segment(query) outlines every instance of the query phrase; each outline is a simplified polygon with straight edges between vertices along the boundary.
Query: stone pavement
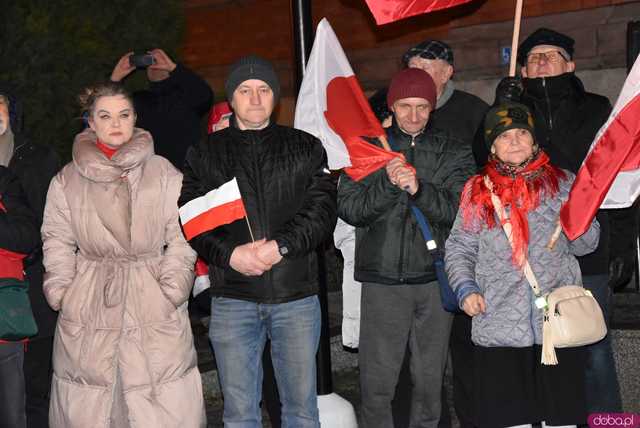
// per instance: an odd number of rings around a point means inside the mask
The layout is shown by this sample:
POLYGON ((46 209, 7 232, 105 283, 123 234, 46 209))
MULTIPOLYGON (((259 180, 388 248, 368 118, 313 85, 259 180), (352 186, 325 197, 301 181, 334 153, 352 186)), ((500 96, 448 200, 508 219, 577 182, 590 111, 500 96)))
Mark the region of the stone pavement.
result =
MULTIPOLYGON (((640 413, 640 340, 640 294, 628 292, 614 295, 615 306, 612 335, 614 346, 614 351, 623 401, 624 411, 629 412, 640 413)), ((334 391, 352 403, 357 412, 359 408, 359 393, 357 359, 357 354, 345 351, 341 344, 340 325, 342 306, 340 292, 329 293, 329 302, 330 324, 332 332, 331 347, 334 391)), ((222 427, 222 404, 214 364, 206 336, 206 328, 202 325, 194 325, 194 332, 198 350, 199 364, 202 372, 209 427, 222 427)), ((456 428, 459 426, 451 405, 451 374, 448 369, 444 382, 447 387, 452 418, 452 426, 456 428)), ((271 427, 265 413, 263 423, 265 427, 271 427)))

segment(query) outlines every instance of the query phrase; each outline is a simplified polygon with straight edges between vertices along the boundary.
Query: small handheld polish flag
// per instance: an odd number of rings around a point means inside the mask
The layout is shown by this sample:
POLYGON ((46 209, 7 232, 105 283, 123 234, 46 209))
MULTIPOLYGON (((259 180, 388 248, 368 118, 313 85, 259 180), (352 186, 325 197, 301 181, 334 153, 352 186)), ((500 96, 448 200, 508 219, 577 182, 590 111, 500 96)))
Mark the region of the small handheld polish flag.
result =
POLYGON ((241 196, 236 177, 225 183, 219 187, 198 198, 192 200, 179 208, 179 213, 186 239, 189 240, 198 235, 247 216, 246 212, 241 196))

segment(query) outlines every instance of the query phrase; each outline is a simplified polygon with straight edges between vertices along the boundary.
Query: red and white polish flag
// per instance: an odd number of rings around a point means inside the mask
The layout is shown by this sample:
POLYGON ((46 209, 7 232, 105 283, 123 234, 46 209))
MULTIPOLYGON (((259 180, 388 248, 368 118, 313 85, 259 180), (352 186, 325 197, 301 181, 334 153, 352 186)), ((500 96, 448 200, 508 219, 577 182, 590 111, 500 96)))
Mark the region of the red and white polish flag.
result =
POLYGON ((587 156, 578 172, 567 202, 562 207, 560 217, 565 234, 571 239, 577 238, 587 230, 599 208, 623 208, 631 206, 640 194, 640 60, 637 59, 624 84, 621 92, 610 116, 598 132, 587 156))
POLYGON ((313 46, 298 96, 295 113, 294 126, 315 136, 321 141, 327 153, 329 168, 335 170, 343 168, 354 180, 358 180, 382 167, 394 157, 400 154, 386 151, 362 139, 362 137, 377 137, 386 135, 384 130, 373 113, 347 58, 336 36, 327 19, 323 18, 318 25, 313 46))
POLYGON ((189 240, 198 235, 234 221, 242 218, 246 216, 246 212, 237 182, 235 177, 219 187, 198 198, 192 200, 179 208, 179 213, 186 239, 189 240))

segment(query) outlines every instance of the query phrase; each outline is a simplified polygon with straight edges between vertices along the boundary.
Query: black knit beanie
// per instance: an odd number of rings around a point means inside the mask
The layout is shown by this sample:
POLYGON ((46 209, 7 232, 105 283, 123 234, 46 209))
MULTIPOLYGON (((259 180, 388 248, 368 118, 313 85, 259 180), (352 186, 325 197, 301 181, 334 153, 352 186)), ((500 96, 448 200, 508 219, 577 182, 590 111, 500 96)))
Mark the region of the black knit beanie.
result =
POLYGON ((266 82, 274 93, 274 101, 278 100, 280 92, 280 86, 278 77, 271 63, 264 59, 255 55, 249 55, 240 59, 231 66, 225 85, 226 98, 230 102, 233 96, 235 89, 244 81, 252 79, 257 79, 266 82))
POLYGON ((490 109, 486 114, 484 124, 486 146, 490 150, 496 138, 505 131, 518 128, 528 130, 534 137, 534 121, 529 109, 524 105, 517 103, 502 103, 490 109))

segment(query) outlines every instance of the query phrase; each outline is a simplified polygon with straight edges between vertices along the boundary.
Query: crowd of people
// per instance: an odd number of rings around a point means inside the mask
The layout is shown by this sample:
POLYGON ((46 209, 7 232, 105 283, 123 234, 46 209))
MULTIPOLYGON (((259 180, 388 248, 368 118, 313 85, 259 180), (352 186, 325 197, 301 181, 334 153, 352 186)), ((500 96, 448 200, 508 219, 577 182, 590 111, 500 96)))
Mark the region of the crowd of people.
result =
POLYGON ((361 180, 328 170, 327 156, 318 138, 272 120, 282 89, 272 63, 250 54, 231 65, 225 81, 226 101, 212 106, 213 92, 203 79, 158 48, 147 52, 149 89, 129 95, 121 82, 137 69, 131 51, 118 60, 109 81, 86 88, 78 97, 87 125, 73 141, 72 161, 63 167, 52 149, 29 142, 22 125, 22 104, 9 85, 0 84, 0 278, 29 283, 29 299, 38 334, 0 341, 0 427, 205 427, 207 420, 189 313, 197 310, 210 316, 209 333, 224 401, 224 427, 260 427, 263 399, 282 427, 319 427, 315 357, 320 341, 319 264, 317 248, 333 237, 345 260, 343 344, 358 349, 362 427, 448 427, 450 420, 443 380, 449 354, 453 373, 454 407, 462 428, 585 425, 588 413, 623 411, 609 336, 593 345, 556 349, 558 365, 542 364, 543 316, 535 298, 569 284, 582 285, 593 294, 607 317, 610 313, 609 262, 609 223, 606 212, 599 212, 587 232, 574 241, 556 233, 559 211, 595 135, 612 110, 608 99, 586 91, 575 70, 573 38, 543 27, 529 35, 519 46, 520 77, 507 77, 498 84, 493 105, 454 87, 454 52, 444 41, 428 40, 409 49, 401 59, 403 66, 369 102, 384 127, 389 147, 400 155, 361 180), (240 191, 244 216, 190 236, 183 233, 178 207, 211 205, 216 191, 233 182, 240 191), (455 297, 455 309, 442 304, 449 292, 455 297), (202 118, 209 111, 206 139, 201 131, 202 118), (540 291, 530 283, 532 274, 540 280, 540 291))

